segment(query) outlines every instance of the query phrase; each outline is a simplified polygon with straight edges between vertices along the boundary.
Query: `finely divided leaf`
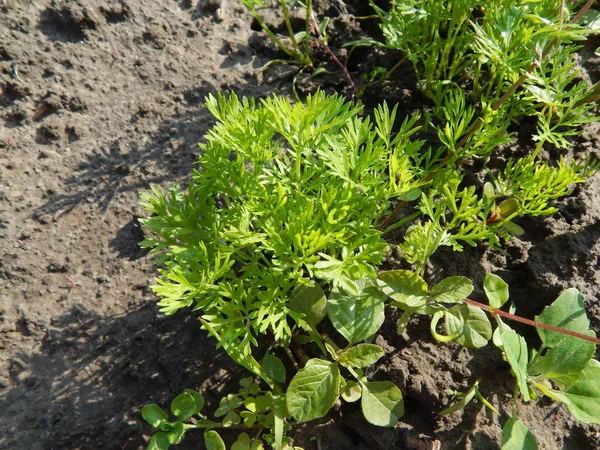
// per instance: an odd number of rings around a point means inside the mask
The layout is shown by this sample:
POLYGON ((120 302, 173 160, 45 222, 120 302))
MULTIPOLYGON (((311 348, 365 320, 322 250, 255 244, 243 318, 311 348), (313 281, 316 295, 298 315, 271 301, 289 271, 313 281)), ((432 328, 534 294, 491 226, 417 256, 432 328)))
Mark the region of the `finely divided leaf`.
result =
POLYGON ((511 417, 505 424, 502 431, 502 445, 501 450, 538 450, 537 442, 534 435, 520 421, 514 417, 511 417))
POLYGON ((361 404, 363 413, 368 422, 374 425, 385 427, 391 427, 395 425, 402 416, 404 412, 404 407, 402 394, 399 388, 391 382, 387 381, 381 382, 362 382, 362 397, 361 404))
POLYGON ((289 414, 295 418, 298 422, 303 422, 323 417, 333 405, 339 394, 340 373, 336 364, 331 362, 315 358, 308 361, 305 367, 298 372, 291 381, 286 394, 286 401, 289 414))
POLYGON ((443 280, 432 288, 430 292, 430 297, 432 301, 443 303, 457 303, 462 302, 462 300, 470 295, 473 290, 473 284, 468 278, 460 276, 452 276, 454 277, 449 277, 443 280))
POLYGON ((372 344, 359 344, 341 353, 339 357, 339 363, 347 367, 362 368, 375 363, 384 355, 384 351, 380 346, 372 344))

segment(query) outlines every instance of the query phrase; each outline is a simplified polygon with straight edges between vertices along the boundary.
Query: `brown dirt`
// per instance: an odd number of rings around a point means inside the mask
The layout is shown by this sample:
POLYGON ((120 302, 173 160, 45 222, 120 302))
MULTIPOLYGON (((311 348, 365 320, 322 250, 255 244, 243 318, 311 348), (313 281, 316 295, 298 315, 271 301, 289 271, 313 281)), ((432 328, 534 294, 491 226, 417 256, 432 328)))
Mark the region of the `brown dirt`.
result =
MULTIPOLYGON (((0 0, 0 357, 0 449, 14 450, 87 449, 128 450, 145 448, 151 429, 140 417, 140 408, 149 401, 165 405, 183 388, 202 388, 211 403, 244 373, 233 366, 199 328, 191 313, 167 317, 158 313, 149 285, 156 272, 151 259, 137 245, 143 235, 136 221, 142 215, 137 196, 151 184, 184 183, 198 154, 197 145, 211 123, 202 101, 206 94, 230 89, 250 97, 290 91, 292 71, 284 66, 264 73, 259 69, 277 54, 246 12, 234 0, 30 0, 0 0)), ((394 430, 368 426, 353 405, 346 405, 321 422, 297 428, 296 437, 307 449, 428 449, 439 439, 443 449, 498 449, 500 428, 510 410, 509 369, 494 349, 476 352, 432 342, 426 321, 414 320, 405 337, 397 337, 391 324, 377 339, 388 351, 385 362, 372 377, 395 381, 406 395, 406 414, 394 430), (444 389, 464 390, 479 378, 482 391, 502 412, 500 417, 490 415, 476 403, 463 411, 440 419, 435 413, 450 403, 444 389)), ((484 273, 495 270, 511 284, 511 293, 521 313, 531 317, 566 287, 578 287, 585 297, 594 329, 600 333, 600 221, 600 176, 560 203, 560 212, 551 218, 526 221, 527 235, 506 245, 506 254, 481 248, 460 254, 442 253, 430 268, 430 278, 459 274, 472 277, 480 287, 484 273)), ((542 449, 592 449, 600 447, 600 428, 573 422, 565 408, 543 400, 539 405, 521 405, 519 414, 536 435, 542 449)), ((320 11, 335 17, 337 46, 365 31, 349 16, 341 16, 343 1, 321 2, 320 11)), ((422 102, 409 75, 403 82, 378 92, 408 111, 422 102)), ((588 129, 578 144, 579 152, 600 150, 597 124, 588 129)), ((343 89, 344 78, 333 76, 323 80, 324 89, 343 89)), ((587 57, 584 66, 592 78, 598 78, 598 58, 587 57)), ((202 448, 200 433, 187 437, 181 449, 202 448)), ((365 12, 361 2, 346 2, 349 12, 365 12)), ((301 92, 315 87, 301 78, 301 92)), ((350 67, 360 72, 360 53, 350 67)))

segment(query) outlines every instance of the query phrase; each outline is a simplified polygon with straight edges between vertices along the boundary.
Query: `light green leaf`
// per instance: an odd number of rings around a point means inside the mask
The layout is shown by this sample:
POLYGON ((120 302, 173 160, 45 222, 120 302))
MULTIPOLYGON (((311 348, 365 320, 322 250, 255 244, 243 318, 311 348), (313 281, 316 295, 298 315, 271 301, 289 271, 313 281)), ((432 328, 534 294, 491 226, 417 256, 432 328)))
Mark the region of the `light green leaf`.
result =
POLYGON ((424 306, 427 302, 427 285, 423 279, 414 272, 406 270, 397 270, 391 271, 381 272, 378 276, 379 283, 378 284, 383 293, 398 302, 403 306, 407 308, 414 308, 424 306))
POLYGON ((359 344, 342 352, 339 356, 338 362, 346 367, 361 368, 374 364, 377 361, 384 355, 384 351, 380 346, 373 344, 359 344))
POLYGON ((578 380, 563 392, 553 391, 557 398, 564 402, 573 416, 578 420, 585 423, 600 424, 600 362, 591 359, 578 380))
POLYGON ((474 349, 485 347, 492 336, 492 327, 485 312, 478 307, 468 304, 461 304, 453 307, 445 314, 445 323, 446 333, 450 335, 458 333, 454 341, 463 346, 474 349))
POLYGON ((156 432, 152 437, 148 445, 147 450, 167 450, 170 446, 170 445, 167 433, 161 432, 156 432))
POLYGON ((171 404, 170 408, 172 413, 182 421, 187 421, 197 411, 196 406, 196 402, 195 397, 185 392, 175 397, 171 404))
POLYGON ((430 292, 430 297, 432 301, 443 303, 460 303, 465 298, 469 296, 473 290, 473 284, 468 278, 460 276, 452 276, 454 277, 449 277, 443 280, 432 288, 430 292))
POLYGON ((367 291, 364 291, 357 296, 349 295, 340 289, 334 287, 330 294, 327 312, 328 316, 336 330, 352 345, 367 338, 377 332, 384 320, 384 303, 381 298, 374 295, 367 291))
POLYGON ((530 401, 530 396, 527 381, 528 349, 525 339, 501 321, 494 334, 494 344, 498 346, 504 353, 508 362, 511 367, 512 371, 517 379, 517 384, 520 391, 523 396, 524 401, 530 401))
POLYGON ((356 401, 361 397, 362 391, 360 384, 350 380, 345 382, 345 383, 341 390, 341 396, 345 401, 350 403, 356 401))
POLYGON ((305 367, 296 373, 291 381, 286 394, 286 401, 289 414, 294 417, 297 421, 302 422, 323 417, 333 405, 339 394, 339 379, 340 375, 339 370, 336 364, 331 362, 315 358, 308 361, 305 367))
POLYGON ((502 431, 502 445, 501 450, 538 450, 537 442, 534 435, 515 417, 511 417, 505 424, 502 431))
POLYGON ((286 407, 284 398, 282 394, 274 394, 273 397, 273 432, 275 440, 275 444, 274 449, 277 450, 281 449, 282 447, 284 428, 284 419, 289 414, 285 411, 286 407))
POLYGON ((361 404, 363 413, 367 421, 374 425, 385 427, 391 427, 395 425, 404 413, 404 407, 402 393, 398 387, 391 382, 387 381, 381 382, 362 382, 362 397, 361 404))
POLYGON ((498 276, 493 274, 487 274, 485 277, 483 286, 490 306, 496 309, 500 309, 509 298, 509 291, 508 284, 498 276))
POLYGON ((222 425, 225 427, 230 427, 230 426, 239 424, 241 421, 241 417, 234 411, 229 411, 225 416, 222 421, 222 425))
MULTIPOLYGON (((582 296, 574 287, 566 290, 550 305, 544 308, 541 314, 535 318, 539 322, 577 332, 586 333, 589 328, 589 322, 586 314, 582 296)), ((551 348, 556 346, 566 335, 542 328, 537 328, 537 331, 542 340, 544 347, 551 348)))
POLYGON ((266 373, 277 383, 285 383, 286 379, 286 370, 284 365, 282 361, 278 358, 274 356, 269 354, 265 354, 261 363, 261 365, 266 373))
POLYGON ((464 394, 460 400, 449 407, 443 410, 438 413, 440 415, 447 415, 464 408, 477 394, 478 385, 477 383, 472 386, 466 394, 464 394))
MULTIPOLYGON (((547 349, 543 355, 537 357, 529 369, 529 373, 539 373, 542 377, 550 379, 556 383, 563 386, 570 385, 578 379, 582 371, 594 355, 596 350, 596 345, 592 342, 587 341, 571 336, 563 335, 563 339, 559 341, 553 348, 547 349)), ((593 336, 594 332, 590 331, 585 334, 593 336)))
POLYGON ((204 433, 204 438, 205 442, 206 450, 226 450, 225 443, 217 432, 213 430, 209 430, 204 433))
POLYGON ((292 291, 288 305, 290 309, 296 312, 304 314, 306 322, 312 327, 316 327, 326 315, 327 301, 326 295, 319 285, 311 286, 304 284, 300 284, 292 291))
POLYGON ((163 423, 167 421, 168 416, 158 405, 154 404, 146 404, 142 409, 142 417, 151 425, 156 428, 160 427, 163 423))
POLYGON ((183 437, 185 432, 184 425, 181 421, 178 421, 175 425, 174 429, 172 431, 168 432, 167 437, 170 444, 176 444, 180 443, 183 437))

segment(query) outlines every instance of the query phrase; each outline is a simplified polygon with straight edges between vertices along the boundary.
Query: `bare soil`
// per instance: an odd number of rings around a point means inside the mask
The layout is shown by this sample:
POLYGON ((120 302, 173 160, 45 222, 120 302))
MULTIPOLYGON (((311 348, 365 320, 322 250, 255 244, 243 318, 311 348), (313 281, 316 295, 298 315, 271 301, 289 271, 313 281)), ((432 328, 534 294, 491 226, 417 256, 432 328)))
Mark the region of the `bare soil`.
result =
MULTIPOLYGON (((128 450, 145 448, 152 429, 141 420, 140 408, 151 401, 165 406, 184 388, 202 389, 213 404, 246 373, 235 367, 201 330, 192 312, 168 317, 159 314, 149 287, 156 272, 153 262, 137 244, 144 236, 136 219, 145 214, 138 205, 138 194, 153 184, 185 183, 198 154, 197 144, 212 123, 202 101, 207 94, 229 90, 255 98, 275 92, 290 95, 294 69, 283 66, 261 72, 262 67, 278 54, 247 13, 235 0, 0 0, 0 392, 1 450, 87 449, 128 450)), ((291 434, 305 449, 498 449, 501 426, 510 413, 512 385, 508 367, 494 349, 475 352, 433 342, 425 320, 413 320, 405 337, 396 336, 392 319, 376 340, 388 351, 384 362, 371 377, 395 381, 405 393, 406 413, 395 429, 381 429, 366 424, 355 405, 344 405, 321 421, 300 426, 291 434), (501 411, 500 416, 488 414, 480 404, 471 404, 463 411, 442 418, 435 414, 452 400, 443 389, 464 391, 478 379, 484 395, 501 411)), ((428 270, 431 280, 455 274, 470 276, 479 287, 485 273, 493 271, 507 279, 519 313, 531 317, 555 299, 562 289, 576 286, 584 295, 594 331, 600 332, 600 177, 596 177, 558 205, 560 212, 549 218, 523 221, 527 234, 507 244, 504 253, 480 247, 461 254, 440 253, 428 270)), ((600 427, 576 423, 565 408, 548 401, 519 407, 519 416, 536 435, 542 449, 600 449, 600 427)), ((367 14, 366 2, 320 1, 317 12, 332 16, 332 46, 343 59, 347 54, 340 44, 377 31, 371 22, 358 22, 354 16, 367 14)), ((408 113, 423 103, 409 71, 396 82, 365 93, 363 100, 370 107, 385 98, 408 113)), ((356 79, 378 61, 389 61, 397 56, 358 52, 348 62, 356 79)), ((588 127, 576 146, 575 153, 600 152, 598 124, 588 127)), ((600 60, 584 48, 581 62, 584 76, 599 81, 600 60)), ((328 91, 345 89, 344 77, 333 74, 319 82, 328 91)), ((189 435, 179 449, 203 448, 201 433, 189 435)), ((306 77, 299 77, 300 93, 316 88, 306 77)), ((273 13, 267 20, 281 29, 281 19, 273 13)))

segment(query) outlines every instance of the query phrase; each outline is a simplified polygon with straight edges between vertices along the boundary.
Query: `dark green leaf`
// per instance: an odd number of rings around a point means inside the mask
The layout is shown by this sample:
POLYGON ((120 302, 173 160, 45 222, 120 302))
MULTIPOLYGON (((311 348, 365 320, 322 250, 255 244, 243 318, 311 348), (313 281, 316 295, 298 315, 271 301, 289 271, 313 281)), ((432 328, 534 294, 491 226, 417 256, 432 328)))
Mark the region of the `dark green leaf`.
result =
POLYGON ((339 289, 333 288, 330 294, 328 309, 328 316, 337 331, 351 344, 357 343, 369 337, 378 331, 384 320, 384 303, 381 298, 365 292, 357 296, 347 294, 339 289))
POLYGON ((148 445, 147 450, 167 450, 170 446, 170 445, 167 433, 163 432, 156 432, 152 437, 148 445))
POLYGON ((226 450, 225 443, 217 432, 213 430, 209 430, 204 433, 204 438, 205 442, 206 450, 226 450))
POLYGON ((178 421, 175 425, 174 429, 168 433, 167 437, 170 444, 176 444, 180 443, 183 437, 185 432, 184 425, 181 421, 178 421))
POLYGON ((193 396, 195 401, 195 406, 196 410, 195 413, 197 413, 201 411, 205 404, 205 401, 201 393, 197 391, 189 389, 185 389, 184 392, 193 396))
POLYGON ((478 307, 468 304, 461 304, 455 306, 448 311, 445 316, 445 323, 446 333, 450 335, 458 332, 458 334, 454 341, 463 346, 474 349, 485 347, 492 336, 492 328, 486 313, 478 307))
POLYGON ((146 404, 142 409, 142 417, 151 425, 156 428, 157 428, 165 422, 167 421, 168 417, 166 413, 156 404, 146 404))
POLYGON ((319 285, 311 286, 300 284, 292 291, 288 305, 291 310, 305 315, 305 320, 311 327, 316 327, 326 315, 327 301, 326 295, 319 285))
POLYGON ((473 290, 473 284, 468 278, 460 276, 452 276, 454 277, 449 277, 443 280, 432 288, 430 292, 430 297, 432 301, 443 303, 458 303, 469 296, 473 290))
POLYGON ((277 383, 285 383, 286 379, 286 370, 284 365, 280 359, 274 356, 269 354, 265 354, 261 363, 261 365, 266 373, 277 383))
POLYGON ((193 395, 185 392, 175 397, 171 404, 171 412, 182 421, 187 421, 197 411, 196 406, 196 400, 193 395))

